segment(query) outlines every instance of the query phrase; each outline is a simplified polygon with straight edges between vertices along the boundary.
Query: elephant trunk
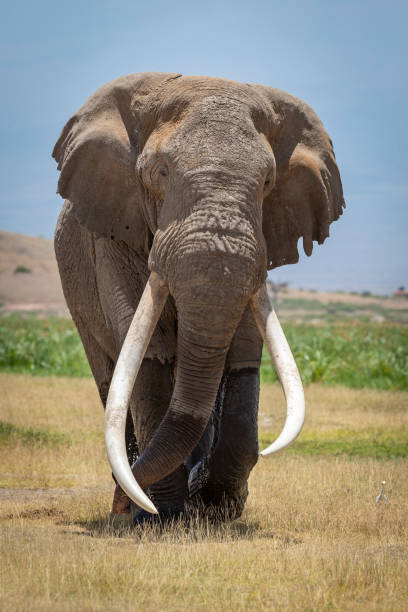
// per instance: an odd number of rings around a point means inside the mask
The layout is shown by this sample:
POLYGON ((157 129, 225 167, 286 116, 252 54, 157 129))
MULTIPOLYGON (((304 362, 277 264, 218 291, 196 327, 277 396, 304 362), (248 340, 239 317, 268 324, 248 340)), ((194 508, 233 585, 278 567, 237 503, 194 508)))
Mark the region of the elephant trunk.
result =
POLYGON ((133 474, 142 488, 146 488, 165 477, 179 467, 197 445, 206 427, 212 411, 223 372, 226 355, 234 333, 247 302, 242 300, 220 300, 218 290, 212 290, 207 286, 189 286, 187 296, 175 297, 178 316, 178 355, 176 383, 169 409, 149 445, 133 467, 133 474), (210 322, 208 326, 208 310, 211 310, 210 322))

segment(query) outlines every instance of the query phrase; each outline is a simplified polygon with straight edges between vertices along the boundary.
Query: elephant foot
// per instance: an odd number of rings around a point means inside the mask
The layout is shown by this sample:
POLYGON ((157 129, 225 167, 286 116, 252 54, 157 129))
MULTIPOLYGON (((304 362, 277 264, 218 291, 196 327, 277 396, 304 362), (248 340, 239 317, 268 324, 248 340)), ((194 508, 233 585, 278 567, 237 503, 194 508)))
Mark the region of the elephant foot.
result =
POLYGON ((131 513, 131 505, 132 503, 130 499, 118 484, 117 484, 115 488, 112 504, 112 514, 116 515, 127 514, 131 513))
POLYGON ((196 524, 202 520, 207 521, 214 524, 234 521, 240 517, 243 511, 248 494, 247 486, 244 491, 232 494, 224 491, 217 494, 210 495, 209 492, 204 490, 197 494, 186 503, 186 507, 182 509, 173 509, 159 510, 159 514, 152 514, 142 509, 135 510, 132 521, 134 527, 158 526, 160 529, 177 522, 181 522, 185 525, 193 528, 196 524))
POLYGON ((190 503, 192 507, 203 518, 213 523, 226 522, 230 522, 239 518, 243 511, 248 494, 248 488, 246 483, 245 487, 238 492, 229 492, 225 490, 217 490, 213 488, 211 490, 207 487, 200 491, 197 495, 190 499, 190 503))
POLYGON ((152 514, 142 509, 139 509, 134 516, 132 521, 134 527, 140 526, 144 527, 149 526, 158 526, 161 528, 172 523, 176 522, 185 518, 184 510, 182 511, 172 511, 170 510, 162 512, 158 514, 152 514))

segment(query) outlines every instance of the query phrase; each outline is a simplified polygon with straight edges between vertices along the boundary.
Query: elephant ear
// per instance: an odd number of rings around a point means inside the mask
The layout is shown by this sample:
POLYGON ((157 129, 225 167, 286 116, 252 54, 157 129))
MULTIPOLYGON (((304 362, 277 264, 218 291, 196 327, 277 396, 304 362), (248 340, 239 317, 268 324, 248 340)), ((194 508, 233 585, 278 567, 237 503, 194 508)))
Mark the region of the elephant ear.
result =
POLYGON ((303 247, 306 255, 311 256, 314 241, 321 245, 329 234, 329 225, 340 217, 345 206, 340 176, 335 159, 332 143, 321 122, 312 109, 302 101, 282 91, 272 88, 257 85, 254 86, 267 102, 271 111, 271 132, 270 143, 274 153, 276 162, 276 183, 269 196, 264 200, 263 211, 263 230, 267 245, 268 257, 268 269, 297 262, 299 258, 297 245, 299 238, 303 237, 303 247))
POLYGON ((107 84, 90 97, 68 122, 64 128, 53 150, 53 155, 61 172, 57 192, 72 203, 71 211, 83 226, 100 236, 124 241, 135 250, 147 250, 148 230, 143 213, 143 192, 135 169, 137 157, 143 145, 145 128, 151 114, 147 103, 163 84, 179 75, 160 73, 144 73, 120 78, 107 84))

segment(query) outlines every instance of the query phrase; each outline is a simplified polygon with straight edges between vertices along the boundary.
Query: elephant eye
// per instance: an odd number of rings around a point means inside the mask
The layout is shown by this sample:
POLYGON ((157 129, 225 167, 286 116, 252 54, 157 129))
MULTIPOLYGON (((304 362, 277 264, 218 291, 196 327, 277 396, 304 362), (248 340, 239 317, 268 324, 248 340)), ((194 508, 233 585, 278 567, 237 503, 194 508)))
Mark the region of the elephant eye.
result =
POLYGON ((159 174, 162 176, 166 176, 168 175, 168 171, 167 169, 162 167, 161 169, 160 167, 159 174))
POLYGON ((264 189, 265 193, 269 193, 270 191, 273 187, 275 183, 275 175, 273 170, 270 170, 265 178, 264 185, 264 189))

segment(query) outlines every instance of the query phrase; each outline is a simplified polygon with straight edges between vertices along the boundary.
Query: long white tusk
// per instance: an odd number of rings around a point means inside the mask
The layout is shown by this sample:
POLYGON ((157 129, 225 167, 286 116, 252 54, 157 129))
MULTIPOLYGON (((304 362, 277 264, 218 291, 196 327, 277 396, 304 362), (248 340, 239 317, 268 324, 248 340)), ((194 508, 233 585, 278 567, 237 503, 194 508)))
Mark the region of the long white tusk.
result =
POLYGON ((156 508, 140 487, 134 477, 128 462, 125 441, 125 431, 128 406, 138 372, 154 330, 168 296, 168 289, 156 273, 152 271, 130 326, 117 361, 110 387, 105 412, 105 441, 108 458, 113 472, 119 484, 128 496, 139 506, 151 513, 157 514, 156 508))
POLYGON ((260 453, 264 457, 283 449, 294 441, 301 431, 304 423, 305 415, 305 402, 302 384, 296 363, 268 295, 265 282, 257 293, 252 297, 251 304, 256 322, 269 352, 281 383, 286 400, 287 410, 286 420, 282 431, 278 438, 269 446, 260 453))

